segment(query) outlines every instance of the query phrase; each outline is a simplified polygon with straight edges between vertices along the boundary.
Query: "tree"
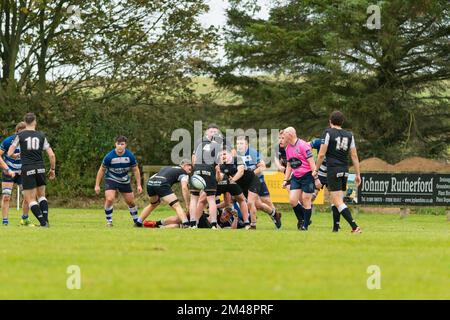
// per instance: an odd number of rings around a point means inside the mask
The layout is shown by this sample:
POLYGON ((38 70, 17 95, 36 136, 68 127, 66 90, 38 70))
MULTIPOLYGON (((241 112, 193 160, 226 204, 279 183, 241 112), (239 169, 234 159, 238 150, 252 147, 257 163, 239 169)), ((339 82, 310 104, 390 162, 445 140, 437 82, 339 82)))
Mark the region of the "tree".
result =
POLYGON ((328 113, 334 109, 342 109, 347 116, 347 124, 357 135, 363 156, 379 156, 392 161, 408 155, 439 156, 446 152, 450 139, 449 81, 450 77, 450 9, 447 1, 420 0, 416 1, 397 0, 381 2, 381 29, 369 30, 366 23, 368 19, 367 9, 373 2, 364 0, 346 1, 302 0, 276 1, 267 20, 255 18, 252 13, 258 10, 256 1, 242 1, 236 0, 228 11, 228 25, 225 45, 228 63, 210 68, 218 84, 235 92, 244 98, 240 109, 246 116, 248 123, 283 125, 289 123, 298 127, 301 135, 306 138, 319 134, 327 124, 328 113))

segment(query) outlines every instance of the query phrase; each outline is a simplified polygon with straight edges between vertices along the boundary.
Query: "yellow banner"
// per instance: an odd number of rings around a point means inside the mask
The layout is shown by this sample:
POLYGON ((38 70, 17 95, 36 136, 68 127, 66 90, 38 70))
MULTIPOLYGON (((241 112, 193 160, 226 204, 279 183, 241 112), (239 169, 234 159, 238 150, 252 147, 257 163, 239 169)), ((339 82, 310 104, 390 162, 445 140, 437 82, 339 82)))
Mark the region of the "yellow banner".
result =
MULTIPOLYGON (((284 174, 280 172, 269 172, 265 171, 264 175, 267 186, 270 192, 271 200, 275 203, 289 203, 288 194, 287 189, 283 189, 282 186, 284 178, 284 174)), ((313 204, 324 204, 324 191, 322 188, 319 192, 313 204)))

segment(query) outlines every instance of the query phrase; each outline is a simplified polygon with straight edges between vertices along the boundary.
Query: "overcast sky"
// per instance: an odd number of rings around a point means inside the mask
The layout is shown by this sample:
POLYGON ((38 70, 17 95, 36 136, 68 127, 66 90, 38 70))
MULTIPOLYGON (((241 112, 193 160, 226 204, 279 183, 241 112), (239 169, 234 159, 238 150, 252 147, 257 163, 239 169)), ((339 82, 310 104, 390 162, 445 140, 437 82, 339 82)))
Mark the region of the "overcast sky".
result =
MULTIPOLYGON (((227 0, 206 0, 207 4, 211 7, 208 13, 201 16, 200 21, 206 26, 214 25, 215 26, 222 26, 226 24, 226 20, 225 11, 229 4, 227 0)), ((268 17, 268 5, 270 2, 270 0, 258 0, 261 7, 261 12, 259 12, 257 16, 263 18, 268 17)))

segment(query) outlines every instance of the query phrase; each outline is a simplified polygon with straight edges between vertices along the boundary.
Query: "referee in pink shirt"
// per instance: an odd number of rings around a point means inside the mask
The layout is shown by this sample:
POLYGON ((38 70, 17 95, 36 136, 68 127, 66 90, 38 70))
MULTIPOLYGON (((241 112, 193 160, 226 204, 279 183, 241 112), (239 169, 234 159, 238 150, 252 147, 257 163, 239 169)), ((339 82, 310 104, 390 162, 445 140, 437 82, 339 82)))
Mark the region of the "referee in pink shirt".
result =
POLYGON ((312 212, 312 198, 315 187, 312 172, 316 170, 314 158, 309 143, 297 137, 296 131, 293 127, 289 127, 284 130, 283 136, 286 153, 287 164, 283 186, 284 189, 290 180, 289 202, 292 206, 298 220, 297 226, 299 230, 306 231, 310 223, 312 212))

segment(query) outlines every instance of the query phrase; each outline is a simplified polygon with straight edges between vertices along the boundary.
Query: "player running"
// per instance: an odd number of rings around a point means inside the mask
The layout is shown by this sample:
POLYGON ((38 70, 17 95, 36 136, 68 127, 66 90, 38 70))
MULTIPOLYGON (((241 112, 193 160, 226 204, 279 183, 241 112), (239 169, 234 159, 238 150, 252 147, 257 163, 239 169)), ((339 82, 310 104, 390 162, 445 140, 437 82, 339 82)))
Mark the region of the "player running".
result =
POLYGON ((314 179, 312 173, 315 169, 315 164, 310 145, 301 139, 297 138, 296 130, 292 127, 288 127, 284 131, 283 137, 286 144, 287 166, 285 174, 285 179, 283 183, 283 188, 286 188, 288 181, 290 180, 289 200, 298 220, 297 226, 299 230, 304 231, 308 230, 312 213, 312 196, 314 192, 314 179))
POLYGON ((249 147, 248 136, 239 136, 236 140, 236 151, 238 156, 241 157, 245 164, 245 171, 253 171, 255 175, 259 178, 260 184, 259 188, 257 192, 258 197, 255 201, 256 208, 265 211, 270 217, 278 230, 281 228, 281 214, 276 209, 271 200, 269 191, 264 179, 263 171, 266 169, 266 165, 259 152, 255 149, 249 147))
POLYGON ((105 205, 104 205, 107 224, 108 228, 113 226, 112 220, 113 206, 117 190, 123 197, 129 208, 129 212, 135 224, 138 219, 138 210, 135 203, 135 199, 131 184, 131 179, 128 173, 131 170, 136 180, 138 194, 142 193, 141 177, 136 158, 133 153, 126 148, 128 139, 124 136, 120 136, 116 138, 115 144, 115 148, 105 156, 97 173, 95 185, 95 190, 96 194, 100 194, 100 184, 103 177, 105 177, 105 205))
MULTIPOLYGON (((9 222, 8 220, 10 200, 12 195, 12 191, 15 183, 22 192, 22 178, 20 174, 21 170, 20 147, 16 148, 13 155, 10 158, 7 153, 16 135, 27 127, 26 126, 25 122, 20 122, 16 125, 15 134, 4 139, 0 145, 0 157, 2 157, 10 170, 15 172, 14 178, 8 174, 6 169, 2 171, 2 205, 3 225, 7 226, 9 222)), ((23 212, 20 224, 26 226, 31 225, 28 215, 29 210, 28 205, 24 199, 22 205, 23 212)))
MULTIPOLYGON (((327 175, 328 189, 330 192, 331 201, 334 207, 332 207, 333 215, 333 232, 338 232, 339 229, 340 215, 342 215, 350 225, 352 229, 352 233, 362 233, 360 229, 353 218, 349 209, 343 201, 343 193, 346 189, 348 176, 348 158, 349 152, 352 159, 356 174, 355 182, 358 187, 361 182, 359 161, 357 153, 354 137, 352 133, 341 128, 344 122, 344 115, 339 111, 333 111, 329 117, 330 128, 325 130, 322 136, 322 142, 317 161, 316 167, 319 168, 323 163, 325 156, 327 163, 327 175)), ((318 172, 314 170, 313 175, 317 178, 318 172)))
POLYGON ((172 186, 176 183, 180 182, 183 196, 187 208, 189 208, 189 175, 192 171, 192 165, 190 161, 186 159, 181 161, 180 166, 168 166, 164 167, 157 173, 151 177, 149 179, 147 183, 147 191, 150 201, 150 205, 144 208, 135 225, 138 227, 142 227, 145 220, 159 205, 162 201, 168 204, 176 211, 177 219, 171 222, 171 224, 180 224, 184 228, 188 228, 190 225, 187 216, 174 192, 172 190, 172 186))
POLYGON ((29 113, 24 116, 25 129, 18 133, 9 147, 7 155, 11 158, 16 152, 17 148, 20 148, 20 158, 22 163, 21 172, 22 177, 24 202, 28 203, 29 208, 38 220, 41 227, 49 227, 48 210, 48 202, 45 196, 46 176, 46 172, 42 152, 44 149, 47 153, 50 161, 49 180, 55 179, 56 157, 45 136, 42 132, 36 131, 37 122, 36 117, 33 113, 29 113))

